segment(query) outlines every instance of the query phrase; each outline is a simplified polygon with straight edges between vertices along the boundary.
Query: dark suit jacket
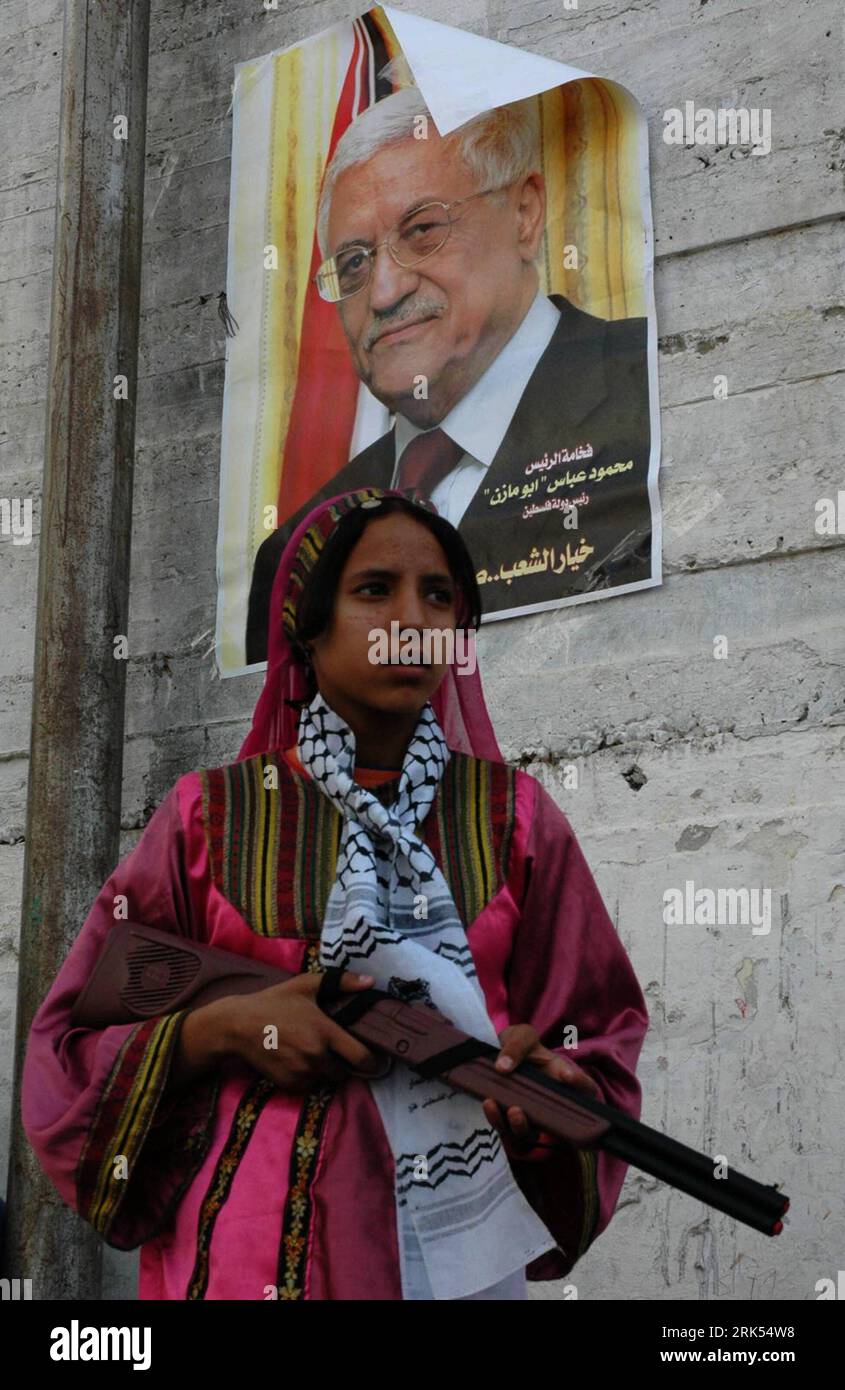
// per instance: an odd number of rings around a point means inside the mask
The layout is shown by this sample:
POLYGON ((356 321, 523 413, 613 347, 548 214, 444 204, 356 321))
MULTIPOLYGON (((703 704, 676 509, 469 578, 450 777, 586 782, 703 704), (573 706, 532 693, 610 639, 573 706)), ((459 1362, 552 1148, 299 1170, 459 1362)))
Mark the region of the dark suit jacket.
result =
MULTIPOLYGON (((581 311, 560 295, 551 296, 560 313, 559 325, 530 378, 497 453, 458 527, 477 569, 498 576, 500 563, 510 568, 534 548, 576 546, 583 537, 594 549, 579 571, 546 572, 484 582, 479 586, 485 615, 649 578, 651 522, 647 491, 650 433, 645 317, 607 321, 581 311), (560 489, 560 496, 576 497, 588 491, 591 501, 578 509, 579 530, 563 529, 561 510, 524 519, 525 498, 492 501, 510 485, 522 485, 540 476, 547 484, 566 472, 567 464, 526 475, 526 465, 548 453, 590 443, 594 452, 588 462, 569 463, 569 472, 634 460, 632 469, 593 484, 560 489)), ((390 487, 395 461, 394 429, 390 430, 343 467, 259 547, 254 568, 247 624, 247 661, 251 663, 266 660, 269 599, 279 558, 293 530, 312 507, 335 494, 363 487, 390 487)))

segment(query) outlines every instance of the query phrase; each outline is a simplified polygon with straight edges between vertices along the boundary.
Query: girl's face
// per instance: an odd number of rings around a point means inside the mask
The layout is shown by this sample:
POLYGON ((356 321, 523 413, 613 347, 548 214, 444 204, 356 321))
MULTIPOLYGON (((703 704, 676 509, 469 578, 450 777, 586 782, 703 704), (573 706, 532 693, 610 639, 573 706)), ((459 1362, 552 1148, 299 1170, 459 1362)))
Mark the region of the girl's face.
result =
POLYGON ((326 630, 310 642, 318 688, 328 703, 344 717, 356 708, 401 714, 419 711, 438 687, 447 669, 448 643, 435 641, 429 649, 420 643, 420 665, 398 664, 398 651, 389 651, 390 633, 408 630, 423 636, 427 630, 455 630, 458 594, 443 548, 430 529, 403 513, 393 513, 369 523, 347 558, 336 592, 332 619, 326 630), (383 632, 387 658, 396 664, 379 664, 373 660, 375 631, 383 632))

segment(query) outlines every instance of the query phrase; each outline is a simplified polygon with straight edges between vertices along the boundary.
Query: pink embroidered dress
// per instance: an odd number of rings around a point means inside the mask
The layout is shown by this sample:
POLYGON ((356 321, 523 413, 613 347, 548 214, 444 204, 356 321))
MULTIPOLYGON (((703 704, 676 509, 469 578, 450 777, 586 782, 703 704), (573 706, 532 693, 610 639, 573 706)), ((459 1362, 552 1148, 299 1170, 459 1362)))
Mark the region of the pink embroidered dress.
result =
MULTIPOLYGON (((23 1119, 29 1141, 58 1191, 113 1247, 141 1248, 139 1294, 141 1299, 401 1299, 392 1156, 368 1083, 354 1076, 301 1093, 284 1092, 234 1056, 181 1091, 167 1085, 184 1010, 143 1022, 94 1030, 70 1027, 69 1010, 95 964, 122 896, 130 919, 296 971, 318 968, 319 938, 342 832, 342 817, 298 762, 289 720, 280 744, 223 767, 185 774, 157 808, 135 848, 105 883, 31 1028, 24 1070, 23 1119)), ((567 819, 537 779, 498 760, 454 748, 442 702, 437 714, 453 752, 421 831, 447 881, 466 931, 490 1016, 499 1033, 511 1023, 531 1023, 546 1046, 572 1059, 596 1080, 606 1101, 638 1118, 641 1092, 634 1072, 648 1022, 642 992, 567 819), (578 1048, 564 1048, 564 1028, 577 1026, 578 1048)), ((539 1148, 520 1158, 506 1144, 516 1181, 558 1244, 526 1270, 529 1280, 563 1278, 611 1219, 627 1165, 602 1152, 539 1148)), ((398 776, 358 768, 356 778, 389 801, 398 776)))

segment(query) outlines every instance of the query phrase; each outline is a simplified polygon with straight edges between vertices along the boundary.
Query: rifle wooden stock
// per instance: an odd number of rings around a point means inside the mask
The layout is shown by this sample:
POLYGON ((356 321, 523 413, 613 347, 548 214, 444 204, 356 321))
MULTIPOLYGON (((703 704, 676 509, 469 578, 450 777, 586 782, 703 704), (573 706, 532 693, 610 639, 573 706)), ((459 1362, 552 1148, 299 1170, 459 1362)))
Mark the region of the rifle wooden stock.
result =
MULTIPOLYGON (((403 1002, 380 990, 368 988, 322 1006, 358 1040, 401 1061, 423 1076, 434 1076, 480 1099, 491 1098, 505 1106, 518 1105, 537 1127, 578 1148, 602 1148, 646 1172, 767 1235, 779 1234, 789 1201, 779 1190, 731 1170, 724 1178, 715 1178, 713 1159, 548 1076, 533 1064, 523 1063, 508 1075, 494 1070, 498 1047, 470 1038, 436 1010, 424 1004, 403 1002)), ((123 922, 113 928, 90 979, 72 1007, 72 1026, 100 1028, 170 1013, 184 1007, 195 1008, 221 997, 258 991, 293 978, 292 972, 141 925, 123 922)))

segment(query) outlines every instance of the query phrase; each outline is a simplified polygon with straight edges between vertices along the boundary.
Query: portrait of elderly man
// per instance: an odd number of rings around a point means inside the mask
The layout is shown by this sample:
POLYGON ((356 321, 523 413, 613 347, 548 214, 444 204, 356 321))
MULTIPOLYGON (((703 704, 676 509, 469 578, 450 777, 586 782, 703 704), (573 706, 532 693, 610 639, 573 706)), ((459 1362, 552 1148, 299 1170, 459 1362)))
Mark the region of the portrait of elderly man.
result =
MULTIPOLYGON (((266 660, 269 598, 279 556, 296 525, 314 504, 340 491, 365 486, 420 487, 446 518, 460 529, 478 570, 486 614, 547 605, 571 595, 646 580, 650 574, 651 527, 647 488, 650 440, 645 317, 607 320, 582 311, 562 295, 542 293, 538 266, 547 216, 536 101, 526 100, 486 112, 441 138, 418 89, 410 85, 375 103, 352 123, 338 142, 321 189, 317 231, 322 261, 315 279, 321 297, 335 303, 357 375, 394 418, 390 430, 354 457, 263 543, 257 552, 249 600, 247 661, 266 660), (547 493, 559 487, 553 507, 547 493)), ((320 420, 314 420, 314 449, 319 450, 320 420)))

